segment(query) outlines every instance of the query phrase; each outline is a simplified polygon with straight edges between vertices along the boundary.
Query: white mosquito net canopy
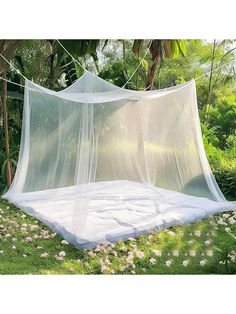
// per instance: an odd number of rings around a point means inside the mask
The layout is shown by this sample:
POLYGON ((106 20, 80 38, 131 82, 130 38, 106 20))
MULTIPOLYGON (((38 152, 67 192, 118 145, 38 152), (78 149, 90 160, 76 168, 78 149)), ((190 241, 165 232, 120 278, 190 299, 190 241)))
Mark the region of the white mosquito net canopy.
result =
POLYGON ((86 71, 73 85, 60 92, 55 92, 36 85, 30 81, 26 81, 23 122, 19 161, 13 183, 9 190, 3 197, 28 213, 38 218, 74 245, 89 248, 102 243, 114 242, 148 232, 160 228, 165 228, 178 224, 188 223, 215 213, 236 208, 236 203, 226 201, 215 180, 208 164, 203 145, 197 106, 195 82, 191 81, 175 87, 147 92, 137 92, 117 87, 86 71))

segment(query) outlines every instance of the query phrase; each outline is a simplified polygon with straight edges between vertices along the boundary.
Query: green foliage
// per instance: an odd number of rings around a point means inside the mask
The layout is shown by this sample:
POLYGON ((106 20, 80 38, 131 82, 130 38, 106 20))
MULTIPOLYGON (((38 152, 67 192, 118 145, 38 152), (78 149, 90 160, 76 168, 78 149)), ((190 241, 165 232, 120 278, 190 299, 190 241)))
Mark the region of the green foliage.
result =
POLYGON ((212 170, 221 189, 225 195, 231 197, 236 198, 236 147, 232 149, 224 150, 224 151, 216 148, 212 144, 207 141, 206 136, 204 139, 204 143, 208 159, 210 163, 212 170))
POLYGON ((225 238, 224 236, 224 241, 220 242, 219 242, 218 246, 214 246, 215 251, 219 254, 220 258, 225 266, 226 270, 228 269, 228 265, 231 261, 231 257, 232 245, 232 243, 235 248, 236 246, 236 236, 230 232, 231 233, 226 234, 225 238))
POLYGON ((209 123, 209 127, 215 126, 215 130, 214 134, 218 139, 218 143, 219 147, 223 149, 234 144, 235 140, 236 130, 236 95, 229 95, 225 96, 221 96, 217 98, 213 106, 208 107, 209 123))

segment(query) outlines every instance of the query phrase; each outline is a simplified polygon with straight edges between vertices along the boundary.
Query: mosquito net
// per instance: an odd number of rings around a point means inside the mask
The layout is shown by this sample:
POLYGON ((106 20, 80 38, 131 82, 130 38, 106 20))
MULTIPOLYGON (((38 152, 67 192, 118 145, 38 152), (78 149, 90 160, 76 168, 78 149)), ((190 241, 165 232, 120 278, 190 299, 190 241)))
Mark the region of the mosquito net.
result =
POLYGON ((191 81, 175 87, 147 92, 137 92, 117 87, 86 71, 83 76, 71 86, 59 92, 51 91, 26 80, 21 144, 18 165, 12 186, 3 197, 42 221, 74 245, 89 248, 99 243, 113 242, 131 237, 159 228, 165 228, 173 225, 187 223, 214 213, 235 208, 236 203, 226 201, 213 176, 208 163, 203 146, 197 106, 195 82, 191 81))

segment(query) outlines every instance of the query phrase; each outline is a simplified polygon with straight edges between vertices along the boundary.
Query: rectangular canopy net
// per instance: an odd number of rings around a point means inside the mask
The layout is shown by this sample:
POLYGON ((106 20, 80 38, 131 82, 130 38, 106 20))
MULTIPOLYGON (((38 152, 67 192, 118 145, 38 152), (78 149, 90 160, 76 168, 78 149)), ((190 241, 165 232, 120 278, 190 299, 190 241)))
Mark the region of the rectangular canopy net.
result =
POLYGON ((119 88, 86 71, 74 84, 60 92, 55 92, 28 81, 25 86, 24 111, 19 159, 16 173, 11 187, 3 197, 23 210, 39 219, 75 246, 91 248, 99 244, 119 241, 155 230, 179 224, 189 223, 215 213, 236 208, 236 202, 226 201, 215 180, 207 160, 203 144, 198 113, 195 82, 194 80, 181 85, 165 89, 146 92, 140 92, 119 88))

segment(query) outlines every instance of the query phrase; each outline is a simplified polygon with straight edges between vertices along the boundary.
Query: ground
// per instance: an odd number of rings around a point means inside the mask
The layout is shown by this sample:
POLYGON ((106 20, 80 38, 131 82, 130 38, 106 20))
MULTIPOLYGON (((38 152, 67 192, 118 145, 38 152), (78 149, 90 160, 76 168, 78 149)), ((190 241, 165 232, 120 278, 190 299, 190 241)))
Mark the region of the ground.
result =
POLYGON ((0 274, 129 274, 236 274, 236 211, 227 212, 209 217, 193 224, 174 227, 167 230, 157 231, 150 234, 141 236, 135 239, 131 238, 127 241, 121 241, 115 244, 97 246, 94 250, 79 249, 72 246, 37 220, 5 201, 0 199, 0 274))

